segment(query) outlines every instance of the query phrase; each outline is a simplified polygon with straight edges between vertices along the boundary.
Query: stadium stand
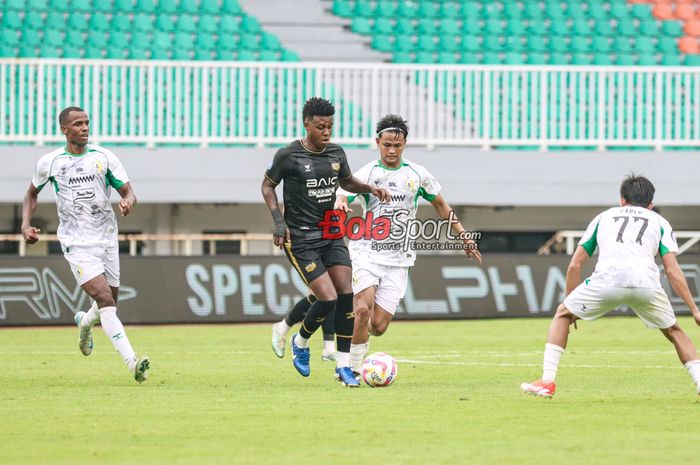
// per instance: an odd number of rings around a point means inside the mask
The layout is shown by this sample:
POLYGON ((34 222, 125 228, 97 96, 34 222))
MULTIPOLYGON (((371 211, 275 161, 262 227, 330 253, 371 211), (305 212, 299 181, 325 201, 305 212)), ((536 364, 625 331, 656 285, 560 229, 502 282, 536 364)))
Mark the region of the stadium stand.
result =
POLYGON ((191 0, 167 1, 143 0, 0 0, 0 57, 45 58, 205 60, 270 61, 299 61, 298 54, 282 47, 278 38, 262 28, 258 20, 244 11, 237 0, 191 0))
POLYGON ((700 65, 700 1, 605 0, 484 1, 468 0, 460 2, 429 0, 403 1, 333 0, 332 11, 335 15, 351 20, 350 28, 353 32, 371 37, 371 46, 380 51, 393 53, 394 63, 447 64, 464 64, 641 65, 700 65))

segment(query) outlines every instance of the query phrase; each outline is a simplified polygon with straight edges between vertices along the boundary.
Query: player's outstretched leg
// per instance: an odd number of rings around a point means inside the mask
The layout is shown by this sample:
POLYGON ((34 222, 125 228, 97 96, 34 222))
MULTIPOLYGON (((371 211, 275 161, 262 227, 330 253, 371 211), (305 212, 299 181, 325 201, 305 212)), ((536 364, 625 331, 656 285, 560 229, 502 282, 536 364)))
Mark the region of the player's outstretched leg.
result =
POLYGON ((335 329, 334 319, 335 315, 335 309, 325 318, 322 324, 323 338, 324 342, 323 343, 322 361, 336 361, 335 329))
POLYGON ((700 362, 697 351, 692 341, 677 323, 671 326, 660 330, 674 346, 681 362, 687 370, 696 387, 696 391, 700 396, 700 362))
POLYGON ((337 349, 336 356, 336 377, 344 386, 351 387, 360 387, 360 382, 353 372, 350 363, 350 357, 351 343, 353 336, 354 315, 353 310, 353 293, 339 294, 335 314, 335 325, 337 349))
POLYGON ((556 375, 561 356, 564 352, 568 339, 569 325, 577 319, 562 303, 559 307, 550 325, 547 342, 545 346, 543 366, 543 373, 541 378, 530 383, 522 383, 520 387, 523 392, 540 397, 550 398, 554 395, 556 387, 555 382, 556 375))
POLYGON ((283 358, 286 345, 286 338, 289 331, 294 325, 302 321, 313 302, 317 299, 312 295, 308 295, 296 303, 288 315, 282 320, 276 323, 272 327, 272 334, 271 343, 273 351, 278 358, 283 358))
POLYGON ((119 353, 137 382, 142 383, 146 378, 146 372, 149 368, 149 361, 147 357, 137 358, 135 353, 127 337, 123 326, 116 313, 116 307, 112 306, 100 308, 99 311, 101 324, 104 331, 110 339, 114 347, 119 353))
POLYGON ((93 343, 92 328, 99 320, 99 315, 96 302, 93 301, 91 308, 86 312, 80 311, 75 314, 74 320, 79 329, 79 338, 78 345, 80 350, 83 355, 87 356, 91 355, 93 348, 93 343))
POLYGON ((316 300, 309 309, 305 317, 299 332, 289 341, 293 352, 293 364, 296 370, 303 376, 309 376, 310 372, 310 352, 308 346, 309 339, 314 332, 318 329, 323 321, 336 305, 336 300, 327 300, 329 301, 316 300))

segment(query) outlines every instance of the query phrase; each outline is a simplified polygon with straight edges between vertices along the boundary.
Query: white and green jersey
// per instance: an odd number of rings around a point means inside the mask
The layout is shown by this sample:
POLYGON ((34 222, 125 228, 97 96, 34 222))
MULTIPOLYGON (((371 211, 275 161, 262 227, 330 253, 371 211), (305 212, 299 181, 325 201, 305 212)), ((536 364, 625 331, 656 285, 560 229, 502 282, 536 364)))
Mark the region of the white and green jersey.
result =
POLYGON ((347 195, 349 203, 356 199, 362 203, 364 219, 370 211, 375 219, 382 216, 391 218, 391 236, 380 242, 390 243, 396 247, 378 247, 375 240, 363 238, 349 241, 349 249, 352 258, 361 255, 373 263, 395 266, 412 266, 415 260, 416 250, 403 246, 405 237, 405 225, 416 219, 417 203, 420 197, 430 201, 434 200, 441 190, 440 183, 422 166, 404 159, 398 168, 388 168, 382 165, 381 160, 370 162, 352 175, 369 185, 383 188, 389 191, 391 198, 388 203, 381 203, 378 198, 370 194, 351 194, 339 188, 337 194, 347 195))
POLYGON ((657 252, 662 256, 669 252, 678 253, 678 248, 670 223, 660 215, 646 208, 636 206, 613 207, 597 215, 589 225, 579 243, 591 257, 597 246, 599 250, 599 255, 595 270, 590 279, 602 282, 614 287, 627 287, 656 288, 660 287, 660 271, 654 260, 657 252))
POLYGON ((98 146, 87 144, 85 154, 77 155, 69 153, 63 148, 56 150, 41 157, 36 166, 32 182, 36 188, 42 189, 48 182, 53 189, 56 201, 59 220, 57 235, 64 250, 73 245, 117 245, 117 221, 110 202, 111 187, 118 189, 129 181, 126 171, 117 157, 110 151, 98 146))

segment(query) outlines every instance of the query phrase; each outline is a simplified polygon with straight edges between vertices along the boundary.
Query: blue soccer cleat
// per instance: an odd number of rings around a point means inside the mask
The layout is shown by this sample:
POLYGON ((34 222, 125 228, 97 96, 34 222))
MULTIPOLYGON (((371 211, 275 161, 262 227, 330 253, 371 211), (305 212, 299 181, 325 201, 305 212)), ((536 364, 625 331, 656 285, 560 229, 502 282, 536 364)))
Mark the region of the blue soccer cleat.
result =
POLYGON ((308 377, 310 373, 310 368, 309 364, 310 358, 310 353, 309 348, 300 348, 294 343, 296 335, 290 338, 290 344, 292 351, 292 358, 293 364, 297 371, 304 377, 308 377))
POLYGON ((340 382, 347 387, 359 387, 360 383, 359 378, 358 380, 350 367, 343 367, 341 368, 336 368, 335 373, 336 379, 340 382))

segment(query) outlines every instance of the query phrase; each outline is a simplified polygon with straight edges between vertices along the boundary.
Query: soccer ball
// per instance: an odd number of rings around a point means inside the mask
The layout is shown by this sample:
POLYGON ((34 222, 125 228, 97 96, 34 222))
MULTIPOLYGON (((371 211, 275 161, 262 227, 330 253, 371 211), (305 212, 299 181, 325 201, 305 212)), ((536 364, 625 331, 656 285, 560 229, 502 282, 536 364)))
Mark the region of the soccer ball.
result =
POLYGON ((362 378, 367 385, 371 387, 385 387, 390 385, 396 380, 398 373, 398 368, 395 358, 385 353, 380 352, 369 355, 363 362, 361 369, 361 374, 362 378))

